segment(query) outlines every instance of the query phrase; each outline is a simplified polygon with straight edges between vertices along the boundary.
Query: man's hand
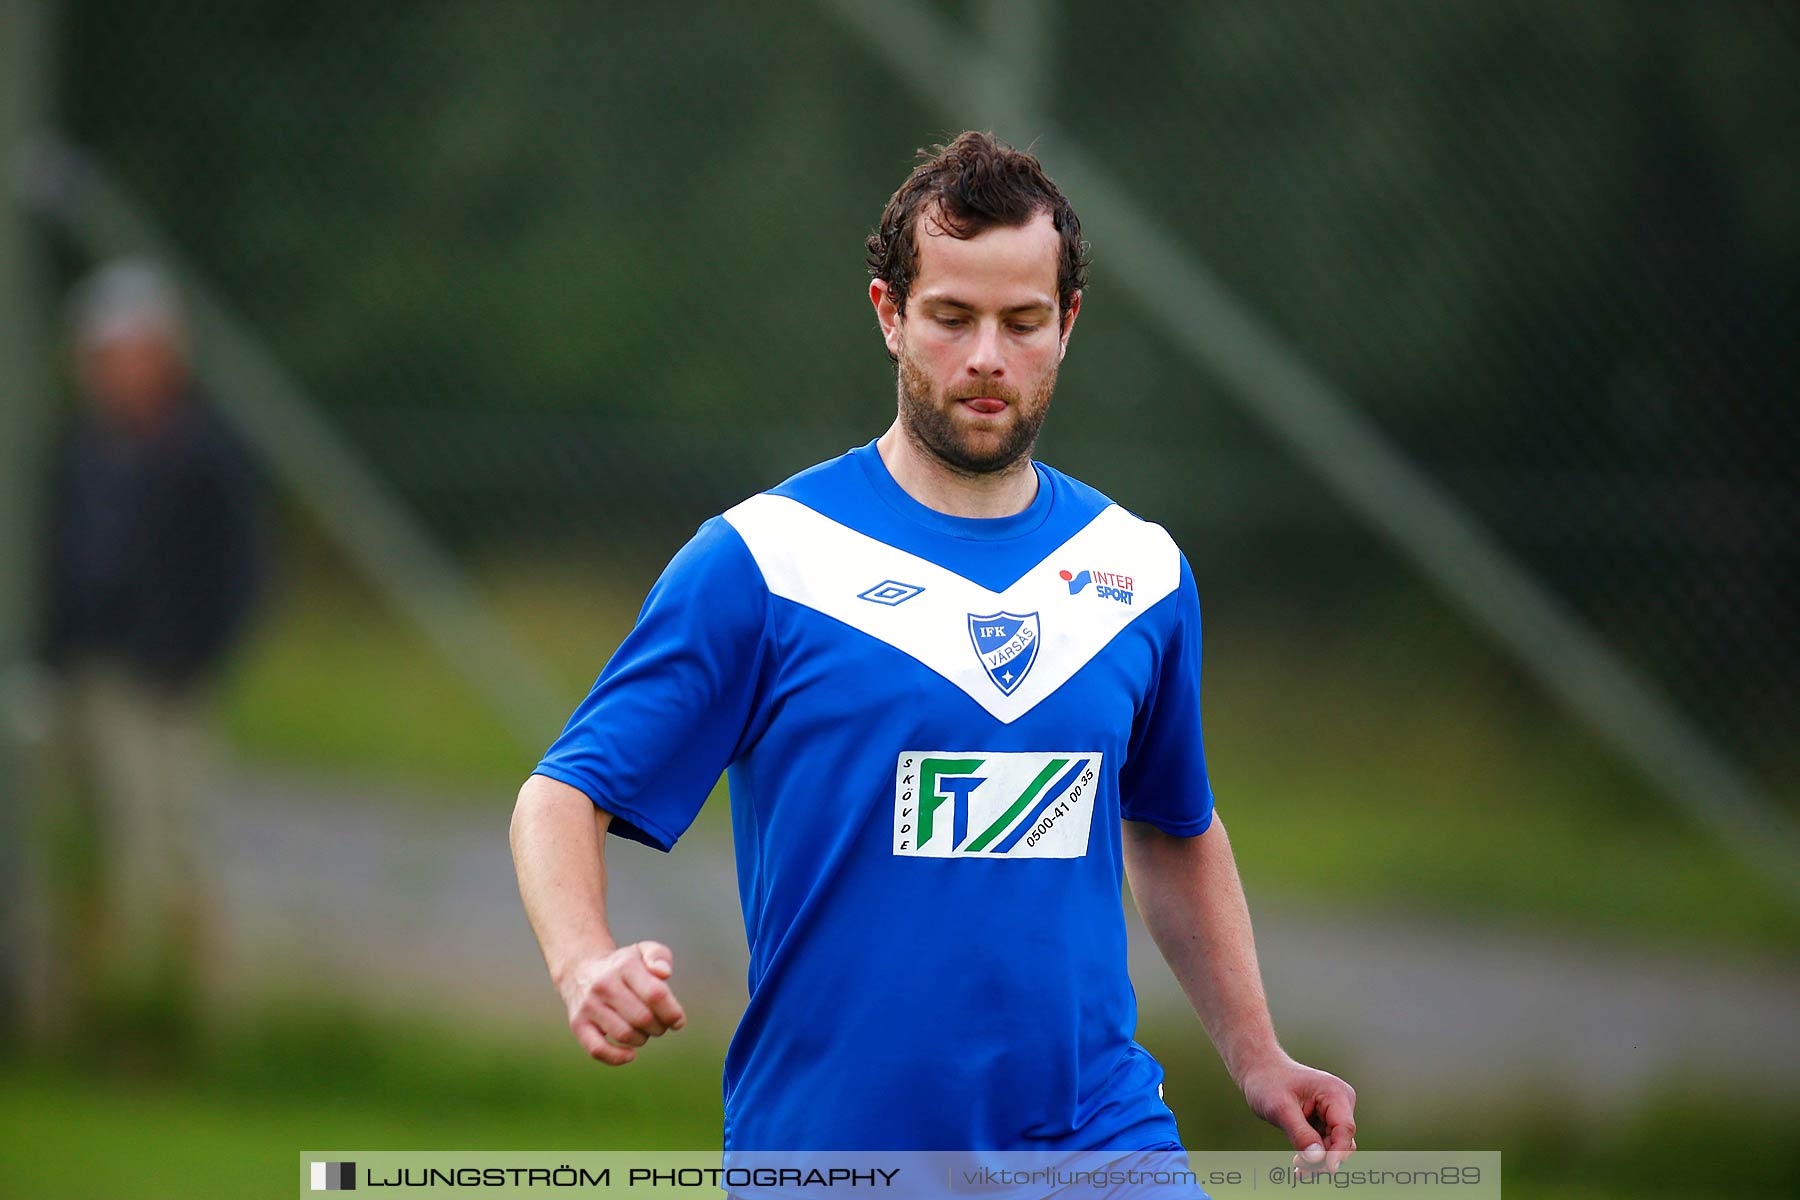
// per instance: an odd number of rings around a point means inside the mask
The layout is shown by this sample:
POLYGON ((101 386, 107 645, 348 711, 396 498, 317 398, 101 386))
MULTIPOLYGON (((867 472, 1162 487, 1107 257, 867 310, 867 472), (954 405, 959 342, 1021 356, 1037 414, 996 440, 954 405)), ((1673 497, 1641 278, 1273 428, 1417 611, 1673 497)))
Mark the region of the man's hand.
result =
POLYGON ((1320 1166, 1324 1171, 1334 1171, 1355 1150, 1354 1089, 1339 1077, 1304 1065, 1283 1054, 1276 1059, 1247 1071, 1239 1082, 1248 1103, 1256 1115, 1283 1130, 1298 1153, 1296 1167, 1320 1166))
POLYGON ((579 961, 556 983, 565 1003, 572 1033, 591 1057, 609 1065, 624 1065, 636 1059, 635 1047, 645 1045, 650 1037, 685 1028, 685 1013, 666 982, 672 973, 672 954, 667 946, 650 940, 623 946, 603 956, 579 961))

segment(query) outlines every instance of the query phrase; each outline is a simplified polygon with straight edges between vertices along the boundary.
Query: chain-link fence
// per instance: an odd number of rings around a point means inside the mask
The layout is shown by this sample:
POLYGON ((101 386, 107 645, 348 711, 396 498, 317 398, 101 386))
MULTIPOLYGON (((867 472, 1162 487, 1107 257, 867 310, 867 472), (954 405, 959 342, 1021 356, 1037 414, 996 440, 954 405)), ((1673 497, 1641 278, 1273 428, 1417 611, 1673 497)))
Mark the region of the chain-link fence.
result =
MULTIPOLYGON (((1791 792, 1800 676, 1797 301, 1800 295, 1799 18, 1770 3, 1165 4, 910 4, 882 9, 885 54, 841 5, 233 4, 191 0, 145 7, 75 2, 62 6, 57 126, 111 172, 379 475, 465 565, 578 560, 636 587, 700 520, 784 475, 876 434, 890 414, 892 380, 865 306, 860 243, 920 143, 968 122, 1035 146, 1054 176, 1061 156, 1085 155, 1313 366, 1715 740, 1778 791, 1791 792), (935 107, 902 77, 918 16, 1011 66, 1012 90, 981 80, 935 107)), ((1278 602, 1296 626, 1331 632, 1416 585, 1415 577, 1107 278, 1117 223, 1110 208, 1088 219, 1097 272, 1041 453, 1168 525, 1193 558, 1209 609, 1249 613, 1278 602)), ((64 238, 64 275, 86 266, 84 250, 64 238)))

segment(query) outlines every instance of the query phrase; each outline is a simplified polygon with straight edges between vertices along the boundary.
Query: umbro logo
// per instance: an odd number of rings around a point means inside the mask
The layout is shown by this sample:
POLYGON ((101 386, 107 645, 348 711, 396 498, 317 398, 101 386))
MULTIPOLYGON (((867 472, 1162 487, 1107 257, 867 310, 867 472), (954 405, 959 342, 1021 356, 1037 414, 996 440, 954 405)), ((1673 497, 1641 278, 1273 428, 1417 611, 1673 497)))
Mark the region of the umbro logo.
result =
POLYGON ((890 579, 881 582, 858 594, 859 599, 886 606, 898 605, 922 593, 925 588, 890 579))

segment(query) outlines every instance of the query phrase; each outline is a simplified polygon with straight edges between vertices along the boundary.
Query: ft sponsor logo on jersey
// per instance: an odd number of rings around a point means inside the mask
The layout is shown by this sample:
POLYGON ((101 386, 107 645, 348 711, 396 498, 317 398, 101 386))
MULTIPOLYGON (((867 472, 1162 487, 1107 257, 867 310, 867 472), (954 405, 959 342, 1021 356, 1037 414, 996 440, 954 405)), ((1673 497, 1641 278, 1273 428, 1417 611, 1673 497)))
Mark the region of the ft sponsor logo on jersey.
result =
POLYGON ((1017 688, 1036 661, 1041 639, 1039 613, 1021 614, 1000 612, 984 616, 968 614, 968 628, 975 650, 992 682, 1005 694, 1009 695, 1017 688))
POLYGON ((1087 854, 1094 796, 1103 755, 1098 752, 1054 752, 906 751, 897 757, 893 853, 898 856, 1012 858, 1077 858, 1087 854))
POLYGON ((1134 598, 1133 578, 1113 572, 1086 570, 1075 573, 1065 569, 1058 572, 1060 578, 1068 584, 1070 595, 1080 594, 1090 583, 1095 584, 1095 596, 1108 599, 1131 605, 1134 598))

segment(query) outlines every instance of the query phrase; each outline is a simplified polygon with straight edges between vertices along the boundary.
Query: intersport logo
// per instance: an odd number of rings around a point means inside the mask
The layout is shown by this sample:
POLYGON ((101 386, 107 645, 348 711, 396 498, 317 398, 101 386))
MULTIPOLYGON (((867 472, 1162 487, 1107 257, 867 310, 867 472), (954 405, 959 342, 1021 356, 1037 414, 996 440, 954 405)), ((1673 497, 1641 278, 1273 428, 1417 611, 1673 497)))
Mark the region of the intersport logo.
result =
POLYGON ((1008 858, 1077 858, 1087 854, 1095 789, 1102 760, 1100 752, 906 751, 897 756, 893 853, 898 856, 1008 858))
POLYGON ((1095 585, 1095 596, 1116 601, 1129 606, 1134 603, 1135 591, 1133 578, 1116 573, 1098 570, 1082 570, 1078 574, 1064 568, 1057 573, 1067 585, 1071 596, 1079 594, 1091 583, 1095 585))

